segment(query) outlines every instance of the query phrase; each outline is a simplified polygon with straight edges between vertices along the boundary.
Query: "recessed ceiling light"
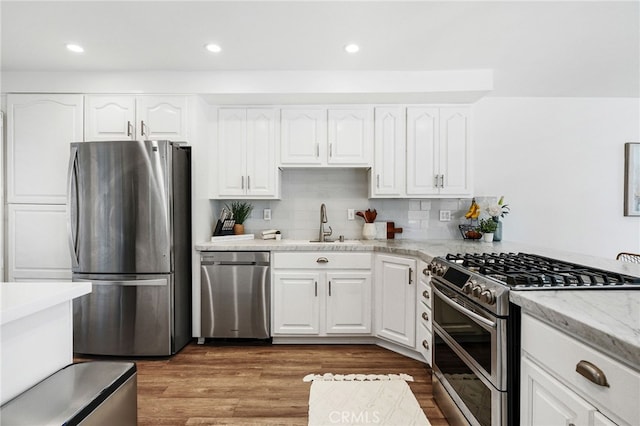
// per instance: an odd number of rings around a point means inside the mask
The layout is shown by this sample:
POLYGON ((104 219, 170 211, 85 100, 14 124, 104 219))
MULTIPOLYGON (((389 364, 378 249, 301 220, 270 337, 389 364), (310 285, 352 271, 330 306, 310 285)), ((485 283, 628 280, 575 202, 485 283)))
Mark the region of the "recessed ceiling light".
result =
POLYGON ((351 43, 353 44, 348 44, 344 46, 345 51, 349 53, 355 53, 359 51, 359 46, 356 44, 355 44, 351 43))
POLYGON ((222 50, 220 46, 216 44, 212 43, 205 45, 205 48, 210 52, 214 53, 218 53, 222 50))
POLYGON ((82 53, 84 52, 84 48, 81 46, 76 44, 70 43, 68 44, 66 44, 66 46, 67 50, 68 50, 75 53, 82 53))

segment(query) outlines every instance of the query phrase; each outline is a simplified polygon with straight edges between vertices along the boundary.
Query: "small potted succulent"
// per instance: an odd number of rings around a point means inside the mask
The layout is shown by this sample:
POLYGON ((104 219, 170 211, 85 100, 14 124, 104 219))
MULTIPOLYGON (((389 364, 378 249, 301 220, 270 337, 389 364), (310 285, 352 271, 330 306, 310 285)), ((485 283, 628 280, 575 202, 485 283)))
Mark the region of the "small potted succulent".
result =
POLYGON ((230 206, 225 203, 225 207, 232 213, 232 217, 235 221, 234 228, 234 234, 239 235, 244 234, 244 224, 245 220, 249 217, 253 209, 252 204, 244 201, 233 201, 230 206))
POLYGON ((497 227, 497 222, 493 220, 490 216, 489 218, 481 219, 480 222, 480 230, 483 235, 483 240, 486 242, 492 242, 494 233, 497 227))

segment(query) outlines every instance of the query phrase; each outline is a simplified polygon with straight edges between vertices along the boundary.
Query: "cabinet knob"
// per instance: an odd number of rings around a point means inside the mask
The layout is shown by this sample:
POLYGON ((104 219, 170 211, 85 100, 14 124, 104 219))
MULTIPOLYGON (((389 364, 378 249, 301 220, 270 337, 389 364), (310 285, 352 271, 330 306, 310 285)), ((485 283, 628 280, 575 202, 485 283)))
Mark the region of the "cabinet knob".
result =
POLYGON ((318 263, 327 263, 330 261, 325 257, 320 257, 315 261, 318 263))
POLYGON ((423 312, 422 315, 421 315, 424 320, 427 321, 429 320, 428 314, 425 312, 423 312))
POLYGON ((429 345, 427 341, 425 340, 422 341, 422 345, 425 349, 429 349, 429 345))
POLYGON ((603 371, 598 367, 590 362, 585 360, 581 360, 576 366, 576 371, 588 380, 592 382, 597 385, 605 387, 610 387, 610 386, 603 371))

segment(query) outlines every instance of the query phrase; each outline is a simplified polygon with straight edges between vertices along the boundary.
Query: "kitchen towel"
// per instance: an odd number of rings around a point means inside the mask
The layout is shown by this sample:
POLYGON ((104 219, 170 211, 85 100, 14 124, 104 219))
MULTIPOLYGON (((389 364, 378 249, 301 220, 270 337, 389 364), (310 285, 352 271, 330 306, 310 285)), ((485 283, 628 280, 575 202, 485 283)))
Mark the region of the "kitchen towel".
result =
POLYGON ((303 381, 312 381, 309 403, 309 426, 342 424, 359 425, 371 424, 382 425, 431 426, 427 418, 405 380, 413 380, 409 375, 363 375, 357 374, 341 375, 324 374, 326 375, 307 375, 303 381))

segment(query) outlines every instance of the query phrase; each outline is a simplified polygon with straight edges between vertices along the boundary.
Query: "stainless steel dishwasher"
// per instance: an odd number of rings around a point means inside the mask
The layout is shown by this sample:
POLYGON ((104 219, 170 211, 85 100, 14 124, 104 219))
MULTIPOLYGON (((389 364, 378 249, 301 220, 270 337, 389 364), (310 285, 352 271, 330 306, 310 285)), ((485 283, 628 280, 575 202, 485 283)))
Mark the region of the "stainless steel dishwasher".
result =
POLYGON ((203 252, 201 256, 201 337, 198 342, 203 343, 205 338, 246 338, 265 339, 270 337, 270 252, 203 252))

